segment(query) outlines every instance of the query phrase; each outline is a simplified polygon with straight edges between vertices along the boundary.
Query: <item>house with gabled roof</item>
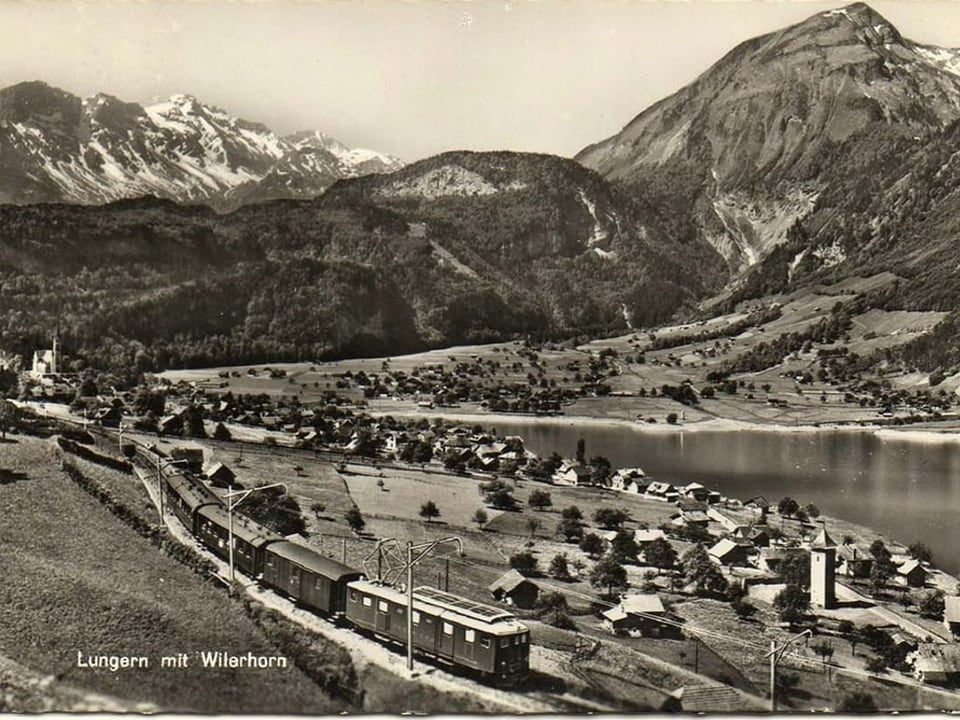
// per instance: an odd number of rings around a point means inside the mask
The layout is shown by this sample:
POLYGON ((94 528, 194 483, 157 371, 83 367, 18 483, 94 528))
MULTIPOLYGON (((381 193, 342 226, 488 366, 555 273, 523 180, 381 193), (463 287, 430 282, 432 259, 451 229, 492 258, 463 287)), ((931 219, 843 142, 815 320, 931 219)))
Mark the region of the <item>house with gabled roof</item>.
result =
POLYGON ((538 599, 540 591, 539 587, 515 569, 511 569, 488 587, 495 599, 520 608, 532 608, 538 599))
POLYGON ((960 639, 960 596, 948 596, 944 598, 944 624, 948 631, 952 634, 955 639, 960 639))
POLYGON ((753 552, 753 546, 745 542, 738 542, 730 538, 723 538, 713 545, 708 551, 708 555, 713 559, 722 565, 733 566, 747 566, 749 557, 753 552))
POLYGON ((848 577, 863 578, 869 577, 873 566, 874 559, 869 552, 853 543, 841 543, 837 548, 837 558, 838 566, 837 570, 840 574, 848 577))
POLYGON ((625 633, 647 637, 659 637, 666 634, 672 634, 666 630, 670 627, 659 621, 667 619, 666 610, 659 596, 655 594, 635 594, 622 597, 620 604, 601 613, 603 626, 611 632, 618 634, 625 633))
POLYGON ((899 584, 911 587, 922 587, 925 585, 928 573, 917 559, 911 559, 898 566, 894 580, 899 584))
POLYGON ((907 656, 907 662, 913 666, 915 676, 919 681, 940 684, 952 684, 960 682, 960 644, 954 643, 920 643, 915 651, 907 656))

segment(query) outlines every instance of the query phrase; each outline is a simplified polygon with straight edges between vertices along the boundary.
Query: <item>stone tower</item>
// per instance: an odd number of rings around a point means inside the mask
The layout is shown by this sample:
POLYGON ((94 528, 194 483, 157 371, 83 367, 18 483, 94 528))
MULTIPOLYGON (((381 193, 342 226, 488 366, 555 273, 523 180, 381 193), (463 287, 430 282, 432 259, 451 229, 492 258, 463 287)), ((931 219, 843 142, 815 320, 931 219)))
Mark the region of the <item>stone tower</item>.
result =
POLYGON ((828 534, 824 524, 820 531, 811 543, 810 548, 810 601, 812 606, 826 609, 836 607, 835 581, 836 563, 836 544, 828 534))

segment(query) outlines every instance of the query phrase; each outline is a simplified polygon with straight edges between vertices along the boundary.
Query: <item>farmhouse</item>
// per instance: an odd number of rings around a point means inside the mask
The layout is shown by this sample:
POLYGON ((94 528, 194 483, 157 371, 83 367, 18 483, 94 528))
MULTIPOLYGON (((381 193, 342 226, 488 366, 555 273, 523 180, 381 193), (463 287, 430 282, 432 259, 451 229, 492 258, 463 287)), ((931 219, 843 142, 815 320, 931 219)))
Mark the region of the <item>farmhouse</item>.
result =
POLYGON ((641 550, 646 546, 657 540, 667 539, 666 538, 664 531, 660 529, 646 529, 642 528, 634 531, 633 539, 641 550))
POLYGON ((610 486, 613 490, 635 494, 640 494, 645 492, 649 483, 645 478, 645 474, 643 470, 639 468, 625 468, 617 471, 612 477, 610 481, 610 486))
POLYGON ((217 462, 209 467, 206 472, 207 479, 215 486, 225 488, 234 486, 236 483, 236 477, 234 472, 221 462, 217 462))
POLYGON ((520 608, 532 608, 539 597, 539 587, 514 569, 509 571, 489 586, 489 590, 493 595, 495 599, 520 608))
POLYGON ((753 548, 749 543, 737 542, 729 538, 724 538, 719 541, 708 550, 710 557, 723 565, 734 565, 743 566, 747 565, 748 557, 752 552, 753 548))
POLYGON ((182 434, 184 429, 184 422, 187 409, 184 407, 167 416, 163 417, 158 424, 158 433, 162 435, 167 434, 182 434))
POLYGON ((578 487, 591 484, 592 476, 589 468, 583 465, 575 464, 565 461, 553 476, 552 480, 554 484, 567 486, 578 487))
POLYGON ((920 643, 915 651, 908 656, 907 661, 912 663, 915 677, 921 681, 940 684, 952 684, 960 681, 960 644, 926 643, 920 643))
POLYGON ((657 619, 666 619, 666 611, 660 598, 654 594, 638 594, 623 597, 620 604, 602 613, 604 627, 615 634, 624 633, 648 637, 659 637, 670 633, 666 632, 669 627, 657 619))
POLYGON ((697 482, 691 482, 679 490, 684 498, 689 498, 696 501, 703 502, 707 502, 710 492, 705 486, 697 482))
POLYGON ((873 559, 871 555, 855 544, 851 543, 844 543, 837 547, 838 572, 846 577, 865 578, 869 577, 873 566, 873 559))
POLYGON ((960 638, 960 596, 949 596, 944 599, 945 603, 944 612, 944 624, 947 630, 951 632, 954 638, 960 638))
POLYGON ((679 499, 680 495, 677 489, 670 483, 659 481, 654 481, 649 484, 646 491, 646 495, 655 498, 665 500, 669 502, 674 502, 679 499))
POLYGON ((763 518, 767 515, 771 506, 770 502, 764 496, 756 496, 744 502, 744 507, 750 508, 754 510, 763 518))
POLYGON ((710 519, 707 513, 707 505, 703 502, 698 501, 686 498, 681 498, 678 502, 679 513, 671 517, 674 524, 690 526, 695 525, 706 528, 710 519))
POLYGON ((894 582, 911 587, 922 587, 926 584, 927 572, 918 560, 912 559, 905 562, 897 568, 897 574, 894 582))

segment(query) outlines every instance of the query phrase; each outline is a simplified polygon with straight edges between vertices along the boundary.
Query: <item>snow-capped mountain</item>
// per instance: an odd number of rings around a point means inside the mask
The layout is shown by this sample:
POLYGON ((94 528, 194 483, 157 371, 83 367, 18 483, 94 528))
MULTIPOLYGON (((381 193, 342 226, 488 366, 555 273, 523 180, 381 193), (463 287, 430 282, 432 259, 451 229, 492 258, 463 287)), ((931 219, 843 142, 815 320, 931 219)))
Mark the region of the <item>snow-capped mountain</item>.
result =
POLYGON ((267 199, 315 197, 338 179, 376 172, 390 172, 404 165, 398 159, 368 150, 352 149, 320 133, 305 132, 282 138, 264 125, 237 118, 218 108, 206 105, 189 95, 175 95, 165 102, 145 107, 102 94, 83 99, 40 82, 25 82, 0 91, 0 202, 17 203, 52 202, 95 204, 147 194, 178 201, 204 203, 222 209, 267 199))

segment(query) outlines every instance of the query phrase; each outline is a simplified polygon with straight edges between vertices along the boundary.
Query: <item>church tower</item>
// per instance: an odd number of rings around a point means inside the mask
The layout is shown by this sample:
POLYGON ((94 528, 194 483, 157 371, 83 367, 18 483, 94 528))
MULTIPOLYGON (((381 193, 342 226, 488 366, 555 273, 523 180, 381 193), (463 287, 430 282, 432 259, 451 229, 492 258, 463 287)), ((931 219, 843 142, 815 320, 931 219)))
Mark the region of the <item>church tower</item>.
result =
POLYGON ((811 543, 810 548, 810 601, 812 606, 827 609, 836 607, 835 581, 836 563, 836 544, 826 531, 824 524, 820 531, 811 543))

